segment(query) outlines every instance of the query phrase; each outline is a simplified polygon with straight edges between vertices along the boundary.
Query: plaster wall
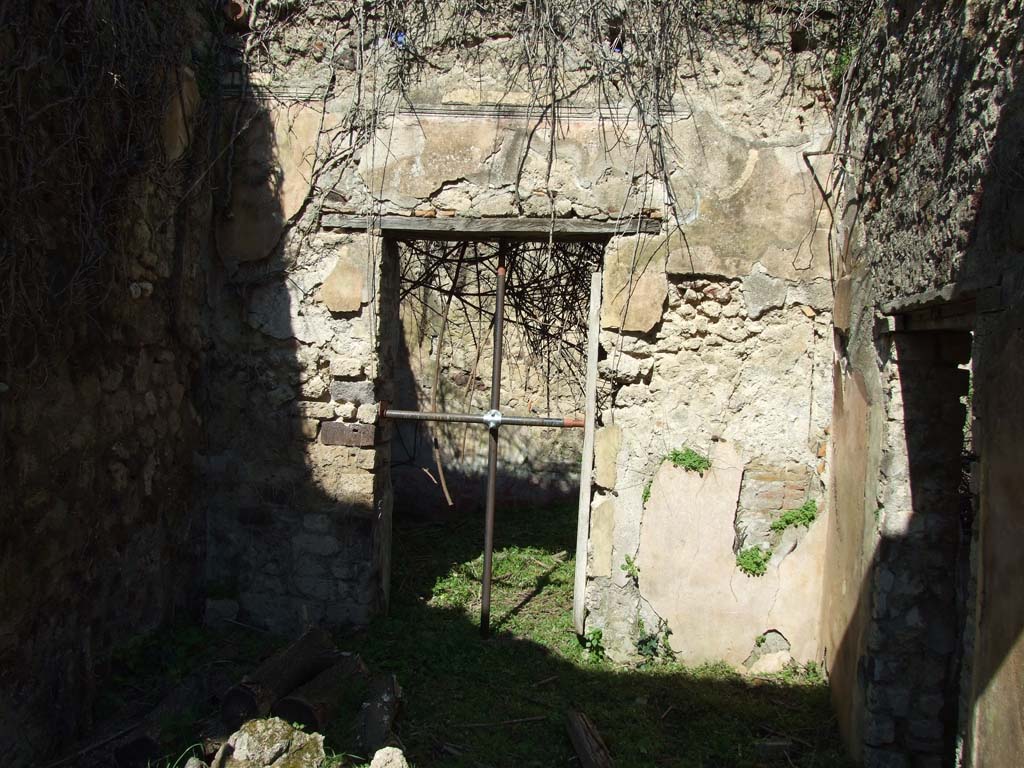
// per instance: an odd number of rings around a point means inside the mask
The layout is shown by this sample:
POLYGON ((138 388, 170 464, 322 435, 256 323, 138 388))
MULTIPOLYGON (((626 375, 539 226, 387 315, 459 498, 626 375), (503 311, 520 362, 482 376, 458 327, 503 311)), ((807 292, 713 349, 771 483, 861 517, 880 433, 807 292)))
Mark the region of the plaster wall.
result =
POLYGON ((1024 463, 1020 441, 1024 420, 1019 394, 1024 375, 1024 336, 1020 304, 994 329, 990 338, 992 358, 984 378, 979 376, 978 391, 984 394, 984 410, 980 415, 978 454, 982 457, 980 478, 979 585, 980 608, 970 698, 973 704, 970 752, 975 766, 990 768, 1013 765, 1024 748, 1024 733, 1019 715, 1024 709, 1024 604, 1017 586, 1023 576, 1017 544, 1024 533, 1024 492, 1020 470, 1024 463))

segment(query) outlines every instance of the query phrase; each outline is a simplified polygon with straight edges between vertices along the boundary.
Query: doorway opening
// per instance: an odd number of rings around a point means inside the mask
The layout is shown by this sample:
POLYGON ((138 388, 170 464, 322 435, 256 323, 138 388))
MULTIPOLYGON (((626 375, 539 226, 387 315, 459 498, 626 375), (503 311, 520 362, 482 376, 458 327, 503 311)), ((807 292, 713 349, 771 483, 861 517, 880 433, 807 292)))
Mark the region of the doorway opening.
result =
MULTIPOLYGON (((588 305, 591 274, 600 268, 605 242, 580 242, 407 240, 396 243, 400 274, 400 337, 394 369, 394 408, 432 412, 484 413, 489 407, 493 353, 493 330, 499 261, 506 266, 500 412, 533 417, 583 417, 588 305)), ((395 520, 427 521, 474 514, 482 510, 488 451, 486 432, 475 424, 398 422, 392 426, 391 459, 395 520)), ((498 492, 502 505, 543 507, 572 501, 578 493, 581 439, 579 433, 561 428, 502 429, 498 492)))
POLYGON ((943 765, 953 765, 965 728, 963 705, 969 684, 976 590, 974 555, 976 501, 971 477, 976 461, 971 443, 971 365, 973 314, 950 315, 948 308, 937 322, 932 311, 901 316, 890 339, 888 437, 881 464, 882 477, 879 514, 881 538, 875 572, 873 627, 868 640, 867 683, 868 719, 866 737, 868 753, 899 753, 916 760, 941 760, 943 765))

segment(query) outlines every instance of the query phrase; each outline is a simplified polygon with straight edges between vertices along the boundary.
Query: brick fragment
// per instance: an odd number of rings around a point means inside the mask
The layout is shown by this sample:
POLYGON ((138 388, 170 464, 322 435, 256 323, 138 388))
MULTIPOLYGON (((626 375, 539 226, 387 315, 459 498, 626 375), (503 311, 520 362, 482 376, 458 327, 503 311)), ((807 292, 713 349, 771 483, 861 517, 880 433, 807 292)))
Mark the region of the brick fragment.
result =
POLYGON ((376 438, 376 425, 355 423, 346 423, 334 421, 323 422, 320 432, 321 440, 324 445, 336 445, 352 447, 368 447, 374 445, 376 438))

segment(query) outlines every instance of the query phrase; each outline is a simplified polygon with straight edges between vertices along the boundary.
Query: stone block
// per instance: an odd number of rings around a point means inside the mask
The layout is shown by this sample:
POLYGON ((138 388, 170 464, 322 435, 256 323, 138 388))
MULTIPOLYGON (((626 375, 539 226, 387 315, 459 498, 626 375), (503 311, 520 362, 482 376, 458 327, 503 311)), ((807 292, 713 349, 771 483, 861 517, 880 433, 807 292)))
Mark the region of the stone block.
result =
POLYGON ((614 425, 610 425, 601 428, 596 432, 594 445, 595 461, 594 480, 597 485, 606 489, 611 489, 615 487, 617 472, 617 461, 622 439, 622 433, 620 428, 614 425))
POLYGON ((307 440, 315 440, 318 434, 320 421, 317 419, 301 418, 296 420, 298 429, 298 435, 307 440))
POLYGON ((326 760, 323 745, 323 736, 317 733, 307 734, 278 718, 250 720, 231 736, 228 743, 231 747, 227 752, 227 760, 222 764, 227 768, 262 768, 271 764, 296 768, 316 768, 326 760))
POLYGON ((893 743, 895 737, 895 722, 892 717, 885 715, 880 715, 876 714, 869 717, 865 727, 864 739, 867 744, 873 746, 882 746, 893 743))
POLYGON ((334 409, 331 403, 318 401, 300 401, 296 405, 299 416, 306 419, 329 419, 334 417, 334 409))
POLYGON ((331 358, 330 363, 330 372, 332 376, 352 378, 362 376, 367 369, 369 361, 357 355, 336 355, 331 358))
POLYGON ((592 510, 590 529, 590 570, 589 577, 611 577, 615 506, 614 500, 609 498, 592 510))
POLYGON ((785 282, 771 276, 761 264, 755 264, 752 273, 744 278, 742 290, 748 317, 755 320, 761 317, 770 310, 785 306, 788 288, 785 282))
POLYGON ((323 532, 315 533, 300 533, 293 537, 292 544, 296 552, 306 555, 315 555, 328 556, 336 554, 340 549, 339 542, 332 536, 327 535, 323 532))
POLYGON ((358 421, 364 424, 376 424, 378 419, 379 413, 378 407, 375 403, 369 402, 359 406, 357 410, 357 417, 358 421))
POLYGON ((371 381, 332 381, 330 388, 332 401, 353 403, 357 405, 374 402, 374 387, 371 381))
POLYGON ((333 313, 347 313, 358 312, 369 299, 368 280, 371 251, 362 238, 353 243, 340 246, 334 266, 322 285, 318 295, 319 300, 333 313))
POLYGON ((353 447, 363 447, 374 446, 376 439, 376 426, 371 424, 349 423, 331 421, 322 423, 321 432, 322 444, 353 447))
POLYGON ((370 765, 370 768, 409 768, 403 753, 400 749, 393 747, 386 747, 376 752, 370 765))
POLYGON ((357 411, 357 406, 353 403, 349 403, 339 403, 335 405, 335 415, 343 421, 350 421, 355 419, 357 411))
POLYGON ((668 283, 665 267, 667 248, 664 239, 644 236, 614 238, 606 249, 601 314, 601 328, 647 333, 661 321, 668 292, 668 283))
MULTIPOLYGON (((829 280, 820 279, 796 283, 789 291, 789 301, 793 304, 798 304, 804 307, 819 311, 827 311, 831 309, 834 302, 831 284, 829 280)), ((813 317, 815 312, 811 312, 807 317, 813 317)))

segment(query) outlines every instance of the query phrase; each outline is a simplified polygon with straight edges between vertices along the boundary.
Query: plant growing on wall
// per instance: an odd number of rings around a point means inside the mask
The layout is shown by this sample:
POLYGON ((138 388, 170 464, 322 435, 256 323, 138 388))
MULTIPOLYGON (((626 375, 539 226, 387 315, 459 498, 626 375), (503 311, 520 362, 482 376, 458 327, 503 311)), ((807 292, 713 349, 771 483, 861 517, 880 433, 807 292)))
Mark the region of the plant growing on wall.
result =
POLYGON ((711 462, 709 458, 687 447, 680 449, 674 449, 667 454, 664 460, 668 460, 676 467, 696 472, 701 475, 711 468, 711 462))
POLYGON ((636 586, 638 585, 639 573, 640 571, 635 559, 630 555, 626 555, 624 563, 620 566, 620 570, 626 573, 636 586))
MULTIPOLYGON (((711 468, 711 462, 709 458, 686 446, 669 451, 659 460, 658 466, 667 461, 671 462, 674 467, 696 472, 701 475, 711 468)), ((642 501, 645 506, 650 499, 653 482, 653 477, 646 482, 642 492, 642 501)))
POLYGON ((772 531, 780 532, 788 528, 798 526, 809 527, 817 517, 817 503, 813 500, 808 500, 798 508, 785 511, 779 518, 772 522, 770 527, 772 531))
POLYGON ((588 660, 597 661, 604 659, 605 655, 605 650, 603 646, 603 631, 599 628, 595 628, 586 633, 583 639, 583 643, 586 656, 588 660))
POLYGON ((741 550, 736 556, 736 564, 739 569, 747 575, 751 577, 759 577, 765 574, 767 569, 767 565, 771 557, 771 551, 762 549, 758 547, 748 547, 741 550))
POLYGON ((638 635, 636 645, 637 652, 642 658, 641 666, 647 666, 659 661, 666 662, 675 660, 675 654, 669 642, 669 638, 672 633, 667 621, 663 619, 659 619, 658 627, 652 631, 648 632, 642 619, 638 619, 637 626, 638 635))

